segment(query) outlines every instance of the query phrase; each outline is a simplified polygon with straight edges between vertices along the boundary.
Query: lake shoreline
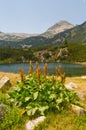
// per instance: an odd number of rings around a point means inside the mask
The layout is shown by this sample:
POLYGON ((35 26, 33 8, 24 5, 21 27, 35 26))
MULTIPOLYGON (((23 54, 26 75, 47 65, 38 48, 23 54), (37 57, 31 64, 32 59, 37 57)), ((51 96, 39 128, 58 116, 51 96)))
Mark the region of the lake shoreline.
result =
MULTIPOLYGON (((57 63, 70 64, 77 64, 86 65, 86 62, 37 62, 40 63, 57 63)), ((12 63, 8 62, 0 62, 0 65, 9 64, 9 65, 12 64, 17 64, 28 63, 29 65, 29 61, 25 61, 27 62, 10 62, 12 63)), ((37 63, 34 61, 32 61, 32 63, 37 63)))

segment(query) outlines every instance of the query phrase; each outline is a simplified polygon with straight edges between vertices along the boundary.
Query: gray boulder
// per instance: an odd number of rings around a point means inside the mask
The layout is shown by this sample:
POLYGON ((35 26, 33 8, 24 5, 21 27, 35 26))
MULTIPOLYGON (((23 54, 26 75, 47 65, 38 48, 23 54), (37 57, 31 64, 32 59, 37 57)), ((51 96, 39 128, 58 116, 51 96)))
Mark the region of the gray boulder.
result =
POLYGON ((10 86, 11 86, 10 80, 7 76, 3 76, 5 77, 1 78, 0 83, 0 89, 4 89, 10 86))
POLYGON ((86 113, 86 110, 83 108, 76 105, 72 104, 72 108, 73 112, 74 112, 79 115, 83 115, 81 114, 86 113))

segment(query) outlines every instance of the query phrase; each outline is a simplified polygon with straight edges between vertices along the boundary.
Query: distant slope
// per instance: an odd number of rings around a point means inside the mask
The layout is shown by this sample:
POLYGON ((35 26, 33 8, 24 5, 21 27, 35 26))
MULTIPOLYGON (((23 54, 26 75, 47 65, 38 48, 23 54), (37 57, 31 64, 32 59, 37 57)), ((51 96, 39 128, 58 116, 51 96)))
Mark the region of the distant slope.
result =
MULTIPOLYGON (((32 36, 22 39, 21 37, 20 40, 16 39, 18 40, 13 40, 13 41, 9 39, 7 40, 8 39, 3 40, 5 39, 0 40, 0 46, 4 47, 5 46, 9 46, 17 48, 22 48, 27 47, 27 48, 31 47, 46 46, 60 45, 64 42, 65 38, 68 42, 69 43, 73 43, 86 44, 86 22, 82 23, 84 24, 78 25, 76 26, 66 30, 64 28, 62 29, 66 31, 64 31, 59 33, 54 34, 54 32, 53 35, 50 37, 44 37, 43 33, 42 35, 33 36, 31 37, 32 36)), ((54 26, 47 30, 53 30, 56 26, 55 24, 54 26)), ((66 23, 63 25, 67 24, 69 23, 66 23)), ((62 22, 61 25, 62 27, 62 22)), ((61 27, 60 30, 61 32, 61 27)), ((58 32, 58 28, 57 31, 58 32)), ((52 32, 54 31, 50 31, 52 32)))
POLYGON ((75 43, 86 44, 86 22, 82 23, 84 24, 78 25, 72 28, 62 32, 54 35, 50 38, 48 38, 41 36, 32 37, 31 39, 31 37, 23 40, 22 43, 25 43, 30 44, 33 46, 31 47, 40 46, 48 46, 55 45, 59 45, 63 43, 65 39, 69 42, 67 43, 75 43))
POLYGON ((60 33, 56 35, 54 35, 54 37, 50 39, 51 43, 55 44, 60 43, 62 43, 64 39, 67 39, 69 43, 77 43, 86 44, 86 22, 83 23, 83 24, 76 26, 73 28, 60 33))
POLYGON ((6 33, 0 32, 0 40, 11 41, 19 41, 28 37, 37 36, 39 34, 33 34, 19 33, 6 33))
POLYGON ((70 23, 64 20, 62 20, 58 22, 49 28, 46 32, 41 35, 41 36, 48 37, 52 37, 54 35, 69 29, 74 27, 75 26, 70 23))

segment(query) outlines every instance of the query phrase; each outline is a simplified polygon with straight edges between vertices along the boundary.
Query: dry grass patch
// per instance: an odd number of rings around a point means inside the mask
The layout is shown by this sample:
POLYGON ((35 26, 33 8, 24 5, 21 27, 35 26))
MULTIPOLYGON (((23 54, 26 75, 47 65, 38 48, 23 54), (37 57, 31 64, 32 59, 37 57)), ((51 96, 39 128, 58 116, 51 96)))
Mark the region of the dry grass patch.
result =
POLYGON ((84 102, 86 105, 86 79, 82 79, 81 77, 67 77, 66 80, 65 84, 72 82, 76 84, 77 84, 78 88, 74 89, 74 90, 78 91, 83 92, 84 96, 83 104, 84 102))
POLYGON ((81 77, 67 77, 66 80, 65 84, 66 83, 73 82, 78 85, 77 91, 78 90, 79 90, 83 92, 86 92, 86 79, 82 79, 81 77))
POLYGON ((18 79, 20 79, 20 75, 15 73, 12 73, 0 72, 0 79, 5 76, 9 77, 10 81, 13 86, 15 85, 18 79))

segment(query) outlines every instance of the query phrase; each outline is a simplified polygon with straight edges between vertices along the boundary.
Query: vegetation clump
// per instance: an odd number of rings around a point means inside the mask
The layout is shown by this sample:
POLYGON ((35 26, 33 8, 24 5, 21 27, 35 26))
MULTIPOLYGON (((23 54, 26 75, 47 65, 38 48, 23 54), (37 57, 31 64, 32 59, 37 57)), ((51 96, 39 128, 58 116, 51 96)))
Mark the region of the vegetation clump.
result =
POLYGON ((65 74, 62 73, 62 71, 61 67, 57 69, 57 73, 58 71, 60 73, 61 81, 60 79, 59 81, 57 76, 53 76, 49 77, 47 75, 47 71, 48 67, 46 63, 44 66, 44 74, 42 74, 42 69, 38 67, 38 65, 36 62, 36 70, 34 73, 31 68, 33 68, 32 66, 32 62, 30 62, 30 70, 28 75, 24 75, 24 74, 23 70, 20 70, 21 78, 21 80, 17 82, 17 86, 13 88, 13 89, 9 94, 9 98, 10 102, 15 104, 18 107, 22 109, 21 115, 22 114, 27 113, 27 115, 29 115, 31 117, 35 116, 36 117, 41 115, 45 115, 49 113, 50 111, 57 112, 61 111, 71 106, 71 104, 82 105, 79 100, 78 96, 76 93, 69 90, 65 88, 64 84, 65 78, 65 74))
POLYGON ((16 105, 10 104, 10 103, 8 99, 8 95, 5 93, 0 92, 0 130, 17 130, 17 128, 20 130, 20 129, 23 130, 24 126, 23 124, 25 120, 26 117, 21 118, 23 117, 20 115, 20 109, 15 106, 16 105))

